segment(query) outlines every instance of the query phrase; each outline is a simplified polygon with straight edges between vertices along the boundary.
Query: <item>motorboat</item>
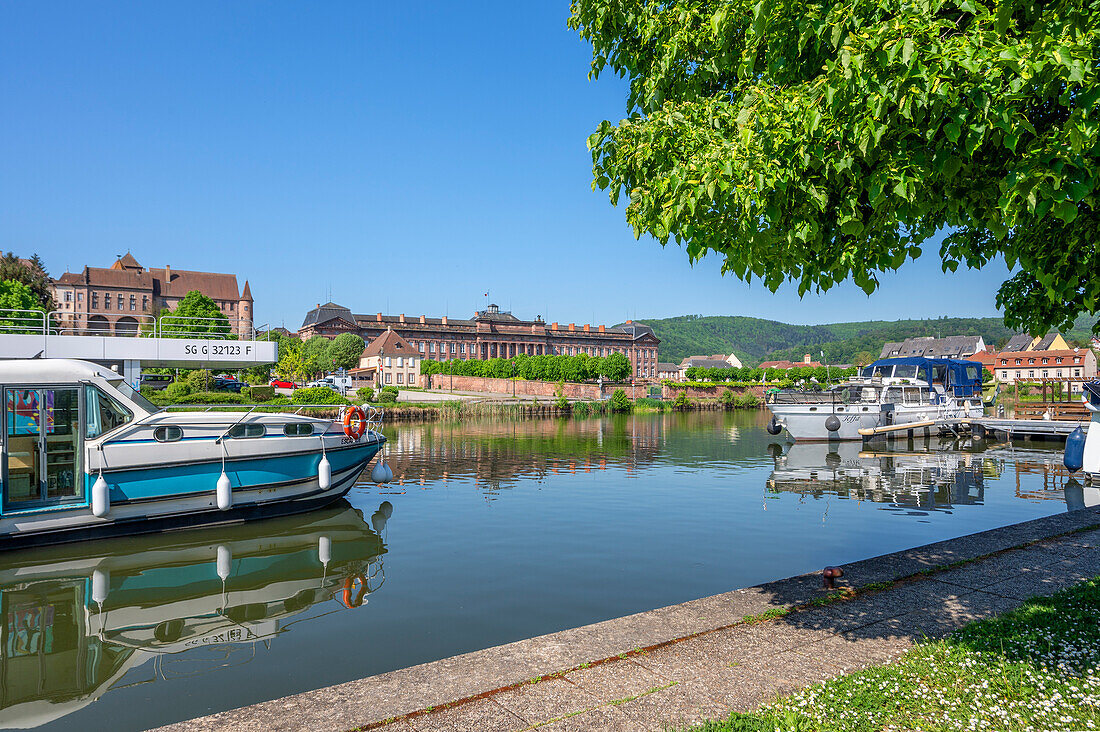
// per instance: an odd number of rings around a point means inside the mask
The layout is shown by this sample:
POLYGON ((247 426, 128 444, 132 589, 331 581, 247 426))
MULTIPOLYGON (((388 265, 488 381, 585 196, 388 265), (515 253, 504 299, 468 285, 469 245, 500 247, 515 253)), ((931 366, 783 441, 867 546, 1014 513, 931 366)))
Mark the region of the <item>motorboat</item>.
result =
POLYGON ((233 405, 190 408, 185 411, 158 408, 114 372, 90 362, 60 359, 33 359, 0 361, 3 414, 0 521, 0 548, 138 534, 297 513, 326 505, 343 496, 386 441, 381 432, 381 411, 348 406, 333 419, 310 416, 308 405, 293 405, 294 413, 279 413, 261 405, 233 405))
POLYGON ((785 430, 794 440, 861 440, 875 435, 897 433, 924 436, 936 434, 965 419, 982 417, 984 413, 981 390, 982 363, 967 360, 908 357, 878 360, 865 367, 855 376, 840 384, 818 391, 785 389, 770 390, 766 395, 766 405, 773 415, 767 430, 775 436, 785 430))
POLYGON ((0 557, 0 593, 3 652, 0 656, 0 728, 34 728, 73 715, 116 688, 125 688, 124 677, 151 662, 149 679, 171 684, 174 666, 186 666, 188 675, 202 673, 205 650, 220 651, 212 672, 243 659, 246 663, 284 633, 290 632, 305 611, 319 603, 331 603, 334 612, 359 607, 384 584, 382 534, 393 507, 384 501, 367 522, 359 510, 343 502, 306 514, 219 528, 103 540, 95 544, 67 545, 10 551, 0 557))

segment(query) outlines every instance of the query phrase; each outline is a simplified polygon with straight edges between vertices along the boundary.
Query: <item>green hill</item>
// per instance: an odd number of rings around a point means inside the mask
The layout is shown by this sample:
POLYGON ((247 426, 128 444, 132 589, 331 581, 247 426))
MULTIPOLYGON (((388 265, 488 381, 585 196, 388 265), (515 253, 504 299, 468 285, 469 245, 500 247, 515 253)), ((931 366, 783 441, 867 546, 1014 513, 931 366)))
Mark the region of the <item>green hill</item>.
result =
MULTIPOLYGON (((686 315, 671 318, 639 321, 651 326, 661 341, 659 351, 660 361, 678 363, 687 356, 734 352, 748 366, 764 360, 780 359, 799 360, 808 352, 817 360, 822 350, 828 363, 851 363, 857 353, 867 351, 877 357, 884 343, 917 336, 981 335, 987 344, 999 346, 1014 333, 998 318, 965 318, 945 317, 924 320, 868 321, 812 325, 795 325, 752 317, 686 315)), ((1092 318, 1081 317, 1065 335, 1067 339, 1088 339, 1092 318)))

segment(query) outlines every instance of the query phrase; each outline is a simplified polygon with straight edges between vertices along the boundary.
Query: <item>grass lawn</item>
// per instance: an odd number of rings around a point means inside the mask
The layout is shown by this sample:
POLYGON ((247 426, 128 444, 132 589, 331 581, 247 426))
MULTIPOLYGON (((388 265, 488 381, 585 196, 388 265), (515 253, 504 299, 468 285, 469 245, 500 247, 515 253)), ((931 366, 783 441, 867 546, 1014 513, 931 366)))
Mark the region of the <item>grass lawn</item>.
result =
POLYGON ((961 628, 947 639, 919 644, 894 663, 841 676, 781 699, 753 713, 740 714, 692 728, 696 732, 835 730, 839 731, 888 730, 1100 730, 1100 576, 1050 597, 1034 598, 1011 612, 961 628))

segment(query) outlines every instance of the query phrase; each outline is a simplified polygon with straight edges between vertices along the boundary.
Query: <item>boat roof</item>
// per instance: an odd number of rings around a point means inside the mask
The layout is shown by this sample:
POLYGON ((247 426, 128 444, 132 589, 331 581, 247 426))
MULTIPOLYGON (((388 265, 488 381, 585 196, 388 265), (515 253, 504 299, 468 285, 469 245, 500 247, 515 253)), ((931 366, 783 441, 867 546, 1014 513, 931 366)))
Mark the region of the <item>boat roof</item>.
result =
POLYGON ((29 383, 33 384, 74 383, 99 377, 107 380, 116 381, 122 378, 120 374, 93 363, 74 359, 0 359, 0 383, 29 383))
POLYGON ((953 382, 959 384, 967 382, 980 383, 983 366, 979 361, 960 359, 913 357, 897 357, 877 360, 868 365, 871 367, 892 365, 915 365, 922 369, 930 369, 935 366, 946 366, 951 373, 953 382), (966 373, 967 367, 974 367, 978 369, 976 378, 968 377, 966 373))

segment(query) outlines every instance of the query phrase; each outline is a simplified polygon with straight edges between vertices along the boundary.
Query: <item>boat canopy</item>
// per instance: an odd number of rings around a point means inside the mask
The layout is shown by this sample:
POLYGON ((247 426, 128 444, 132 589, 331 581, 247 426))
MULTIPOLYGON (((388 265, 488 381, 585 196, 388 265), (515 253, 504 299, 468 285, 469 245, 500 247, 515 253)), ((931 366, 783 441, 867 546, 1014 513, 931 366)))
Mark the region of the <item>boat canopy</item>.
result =
POLYGON ((915 357, 902 357, 898 358, 880 359, 866 366, 860 374, 865 377, 877 376, 920 379, 931 383, 938 383, 953 389, 956 396, 969 396, 980 393, 981 385, 981 374, 983 366, 980 362, 960 359, 946 359, 915 357))

